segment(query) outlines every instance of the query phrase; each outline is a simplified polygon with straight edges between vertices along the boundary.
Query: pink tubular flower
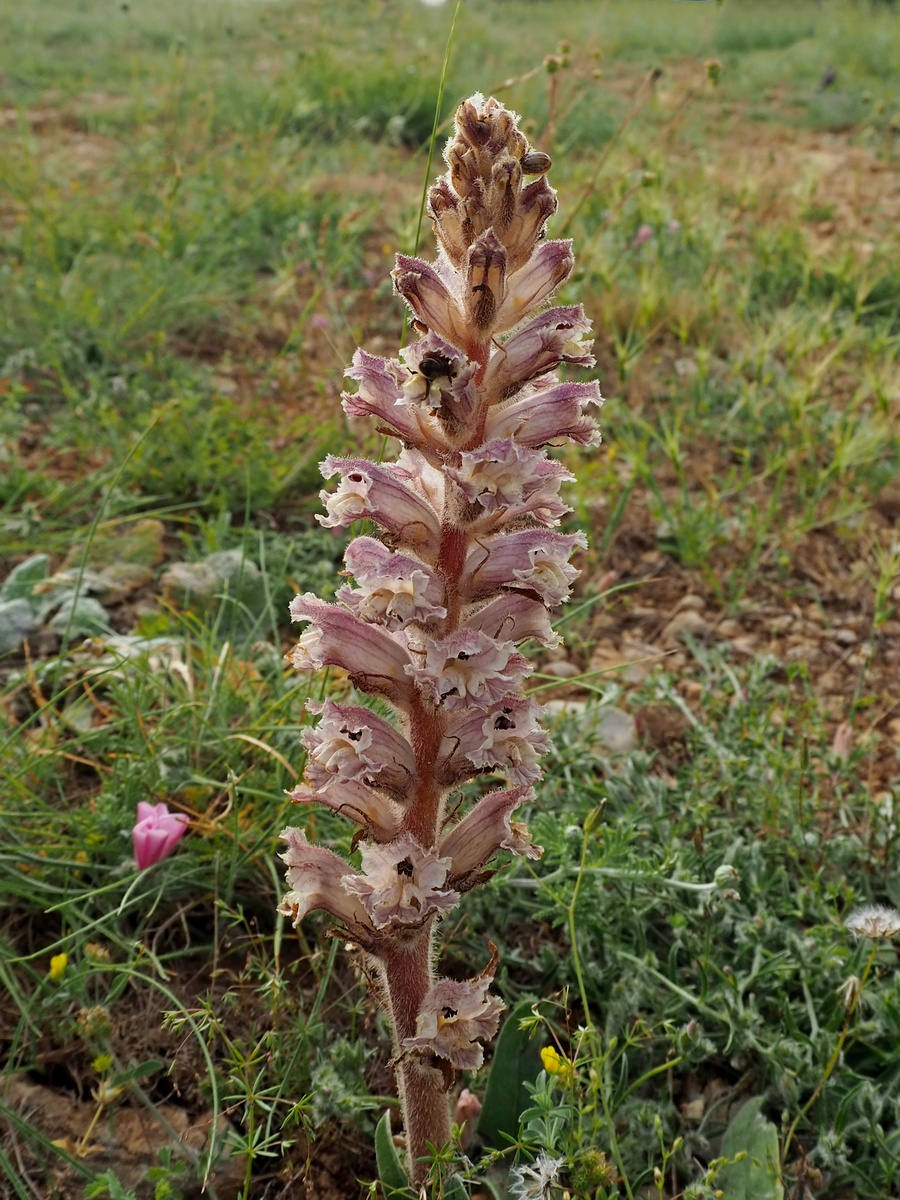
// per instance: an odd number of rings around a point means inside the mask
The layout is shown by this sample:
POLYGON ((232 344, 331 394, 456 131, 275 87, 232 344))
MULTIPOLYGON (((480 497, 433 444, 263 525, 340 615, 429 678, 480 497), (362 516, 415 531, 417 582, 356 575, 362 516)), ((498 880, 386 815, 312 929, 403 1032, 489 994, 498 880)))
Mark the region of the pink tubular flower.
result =
POLYGON ((403 835, 388 844, 368 844, 361 847, 363 873, 343 876, 341 883, 346 891, 360 898, 374 925, 380 929, 422 924, 431 914, 449 910, 458 903, 459 896, 456 891, 444 887, 451 861, 421 847, 410 835, 403 835))
POLYGON ((189 819, 184 813, 171 813, 165 802, 154 805, 144 802, 139 802, 137 808, 137 821, 132 830, 135 859, 140 870, 145 870, 170 854, 186 831, 189 819))
POLYGON ((412 622, 420 622, 445 617, 448 610, 441 604, 443 589, 431 571, 420 561, 401 554, 392 554, 382 543, 367 537, 359 537, 348 545, 344 561, 360 586, 356 590, 342 585, 336 598, 364 620, 393 629, 402 628, 412 622))
POLYGON ((589 351, 592 343, 584 340, 591 327, 580 306, 560 308, 551 308, 531 320, 505 342, 502 354, 495 355, 490 361, 485 374, 483 386, 492 403, 512 396, 527 382, 554 370, 563 363, 589 367, 595 363, 589 351))
POLYGON ((509 642, 498 642, 482 633, 467 629, 460 629, 442 642, 430 641, 426 648, 424 665, 408 667, 408 671, 433 703, 453 711, 475 705, 490 705, 521 683, 532 669, 525 658, 509 642))
POLYGON ((306 777, 312 786, 318 790, 337 782, 363 782, 384 790, 399 798, 406 794, 414 777, 415 763, 412 748, 392 724, 364 706, 340 705, 326 699, 323 705, 308 701, 306 709, 323 717, 317 727, 303 729, 300 741, 308 753, 306 777))
POLYGON ((533 792, 528 786, 519 786, 515 788, 490 792, 479 800, 453 830, 443 838, 440 847, 441 853, 451 860, 450 877, 454 886, 463 892, 471 887, 473 875, 481 868, 502 848, 532 859, 540 858, 543 852, 542 848, 533 844, 524 825, 510 820, 511 813, 522 804, 533 799, 533 792))
POLYGON ((356 824, 344 857, 308 842, 300 828, 284 830, 289 890, 280 908, 296 925, 312 909, 324 909, 366 957, 366 972, 390 1019, 412 1192, 429 1191, 429 1162, 451 1141, 450 1107, 454 1070, 476 1070, 504 1006, 488 993, 498 957, 475 979, 460 981, 435 976, 438 925, 464 894, 489 878, 502 855, 541 856, 515 811, 533 799, 543 756, 553 749, 538 706, 523 691, 532 668, 519 645, 558 646, 553 613, 568 597, 579 572, 568 560, 587 544, 583 534, 555 530, 569 510, 560 490, 573 476, 547 450, 566 441, 593 447, 601 438, 591 410, 603 403, 596 383, 558 378, 559 368, 592 366, 590 321, 578 305, 553 305, 552 296, 573 274, 573 244, 544 237, 557 197, 546 178, 551 157, 530 146, 517 117, 496 100, 475 95, 460 105, 444 157, 447 170, 429 191, 428 208, 441 249, 435 262, 398 254, 392 281, 413 316, 411 340, 391 359, 357 350, 347 373, 357 390, 341 398, 348 418, 373 417, 377 432, 397 438, 403 447, 393 462, 328 455, 321 473, 339 482, 322 493, 324 527, 342 530, 365 518, 376 529, 350 542, 344 558, 346 579, 330 604, 308 594, 294 597, 290 616, 309 625, 287 658, 301 671, 339 667, 335 696, 350 701, 349 686, 377 702, 307 704, 319 721, 300 735, 307 757, 303 783, 288 794, 304 814, 320 804, 356 824), (503 781, 473 802, 457 793, 461 786, 489 774, 503 781))

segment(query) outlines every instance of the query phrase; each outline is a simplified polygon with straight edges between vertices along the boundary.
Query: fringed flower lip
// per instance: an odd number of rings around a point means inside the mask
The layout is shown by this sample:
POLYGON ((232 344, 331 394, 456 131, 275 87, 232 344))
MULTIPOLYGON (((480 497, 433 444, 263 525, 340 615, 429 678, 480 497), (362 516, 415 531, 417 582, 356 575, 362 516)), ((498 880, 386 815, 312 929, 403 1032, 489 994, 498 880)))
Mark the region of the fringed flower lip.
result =
POLYGON ((447 611, 443 603, 444 588, 431 569, 420 560, 400 553, 393 553, 380 541, 364 536, 353 539, 344 555, 345 564, 356 580, 357 589, 344 585, 337 591, 337 599, 363 620, 394 630, 403 628, 414 622, 425 622, 446 617, 447 611))
POLYGON ((280 904, 278 912, 289 917, 295 927, 313 909, 322 909, 340 921, 348 932, 361 939, 367 939, 374 928, 364 906, 341 885, 352 873, 352 868, 334 852, 324 847, 310 844, 303 830, 288 826, 279 835, 288 845, 281 857, 288 867, 286 875, 289 891, 280 904))
POLYGON ((324 491, 319 495, 327 509, 327 516, 317 518, 325 528, 345 528, 360 519, 371 518, 403 545, 434 554, 439 546, 440 518, 433 505, 423 498, 402 476, 409 472, 398 472, 396 467, 378 465, 363 459, 345 459, 328 456, 321 465, 323 476, 326 480, 339 473, 341 477, 340 485, 334 493, 324 491))
POLYGON ((455 907, 459 900, 459 892, 445 886, 452 860, 424 848, 408 834, 403 834, 387 844, 365 844, 361 846, 362 873, 342 876, 341 884, 346 891, 360 899, 374 926, 381 930, 420 926, 433 914, 444 913, 455 907))
POLYGON ((306 778, 315 789, 335 783, 356 782, 369 783, 401 799, 408 793, 414 779, 416 766, 412 747, 392 723, 365 706, 339 704, 327 699, 322 705, 308 700, 306 707, 310 712, 320 714, 322 718, 317 726, 305 728, 301 734, 301 743, 307 751, 306 778))
POLYGON ((497 965, 497 949, 492 945, 492 958, 487 967, 474 979, 463 981, 441 978, 430 989, 419 1010, 415 1036, 405 1038, 402 1043, 404 1049, 445 1059, 456 1069, 474 1070, 482 1065, 484 1054, 483 1043, 496 1035, 500 1014, 506 1006, 499 999, 487 993, 497 965))

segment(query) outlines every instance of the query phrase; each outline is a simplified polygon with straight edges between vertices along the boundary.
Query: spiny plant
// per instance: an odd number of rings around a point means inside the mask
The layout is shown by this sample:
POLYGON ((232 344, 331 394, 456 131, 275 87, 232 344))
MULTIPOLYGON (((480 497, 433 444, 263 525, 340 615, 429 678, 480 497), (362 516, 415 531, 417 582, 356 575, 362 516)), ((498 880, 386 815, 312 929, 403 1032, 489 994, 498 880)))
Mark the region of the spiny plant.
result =
POLYGON ((436 264, 398 254, 393 284, 412 312, 419 339, 388 360, 357 349, 348 375, 360 386, 342 399, 348 417, 371 416, 404 446, 395 463, 328 457, 322 467, 325 478, 340 477, 336 492, 322 492, 328 528, 346 528, 362 518, 374 521, 382 537, 356 536, 343 560, 355 583, 341 586, 332 605, 308 592, 291 602, 292 619, 311 623, 288 658, 299 671, 343 667, 356 689, 388 703, 396 719, 388 721, 368 707, 327 701, 307 706, 322 719, 304 734, 306 781, 291 794, 296 803, 321 803, 357 823, 358 868, 293 827, 283 830, 289 890, 279 910, 297 924, 313 909, 323 909, 340 923, 340 933, 370 957, 377 990, 390 1019, 410 1178, 417 1187, 427 1182, 429 1158, 451 1141, 450 1095, 456 1071, 479 1068, 485 1043, 496 1033, 503 1004, 488 992, 497 964, 496 951, 474 979, 456 980, 435 974, 437 923, 471 889, 492 876, 491 862, 502 850, 536 859, 541 852, 512 813, 532 798, 541 756, 551 748, 537 705, 522 692, 531 667, 517 646, 531 638, 548 647, 559 644, 547 611, 562 605, 577 574, 568 559, 586 538, 555 529, 568 509, 558 492, 571 475, 547 455, 546 446, 563 438, 593 446, 600 436, 585 407, 602 402, 596 382, 561 382, 556 373, 562 363, 590 366, 589 325, 580 306, 545 306, 573 269, 571 242, 543 238, 558 201, 546 178, 551 159, 530 146, 511 111, 477 93, 459 107, 445 155, 448 171, 429 191, 429 209, 441 251, 436 264), (487 792, 463 812, 462 784, 502 772, 508 785, 487 792))

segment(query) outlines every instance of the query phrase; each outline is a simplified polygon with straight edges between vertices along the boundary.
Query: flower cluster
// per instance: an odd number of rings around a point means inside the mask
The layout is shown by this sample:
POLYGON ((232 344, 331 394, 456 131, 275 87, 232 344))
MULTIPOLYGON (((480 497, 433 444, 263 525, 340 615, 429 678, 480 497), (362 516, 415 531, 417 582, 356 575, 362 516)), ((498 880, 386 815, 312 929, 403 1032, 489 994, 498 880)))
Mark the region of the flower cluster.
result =
MULTIPOLYGON (((587 409, 602 402, 596 383, 559 381, 560 365, 591 366, 589 325, 580 306, 551 306, 551 298, 573 269, 572 243, 543 237, 557 199, 546 179, 550 158, 530 148, 511 111, 477 94, 460 106, 445 155, 448 171, 430 190, 429 206, 441 252, 436 263, 399 254, 393 277, 396 291, 410 307, 419 339, 389 360, 357 350, 347 374, 358 386, 342 400, 348 417, 369 416, 403 447, 394 463, 328 456, 321 469, 338 486, 322 494, 325 527, 340 529, 366 517, 381 534, 354 538, 345 554, 348 582, 330 605, 307 593, 293 599, 291 617, 309 625, 288 658, 298 670, 341 667, 358 690, 388 702, 392 721, 359 704, 309 705, 321 720, 302 737, 308 755, 305 782, 291 794, 295 802, 324 804, 357 824, 358 867, 308 839, 297 827, 284 830, 289 889, 280 910, 296 923, 316 907, 329 913, 352 940, 376 959, 394 1028, 411 1158, 416 1158, 412 1092, 482 1063, 482 1046, 497 1030, 501 1004, 487 993, 495 962, 468 982, 433 977, 431 941, 436 920, 458 905, 461 894, 488 877, 492 860, 501 850, 536 858, 541 852, 512 814, 531 799, 550 740, 540 724, 541 709, 522 692, 531 667, 518 647, 527 640, 557 646, 550 615, 566 600, 577 573, 568 560, 586 541, 556 528, 569 509, 559 494, 570 473, 547 455, 547 446, 567 439, 590 447, 600 436, 587 409), (498 772, 509 780, 448 821, 449 798, 463 783, 498 772)), ((447 1139, 432 1127, 426 1138, 437 1146, 447 1139)))

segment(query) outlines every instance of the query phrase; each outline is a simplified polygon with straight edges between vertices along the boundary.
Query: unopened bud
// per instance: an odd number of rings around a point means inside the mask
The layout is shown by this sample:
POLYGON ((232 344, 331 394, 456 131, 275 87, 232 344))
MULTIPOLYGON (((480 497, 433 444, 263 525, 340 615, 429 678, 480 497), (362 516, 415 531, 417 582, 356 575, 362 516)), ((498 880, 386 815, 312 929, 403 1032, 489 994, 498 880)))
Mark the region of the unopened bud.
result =
POLYGON ((717 888, 724 888, 735 882, 739 879, 739 873, 733 865, 729 864, 722 864, 715 870, 714 877, 714 883, 717 888))

